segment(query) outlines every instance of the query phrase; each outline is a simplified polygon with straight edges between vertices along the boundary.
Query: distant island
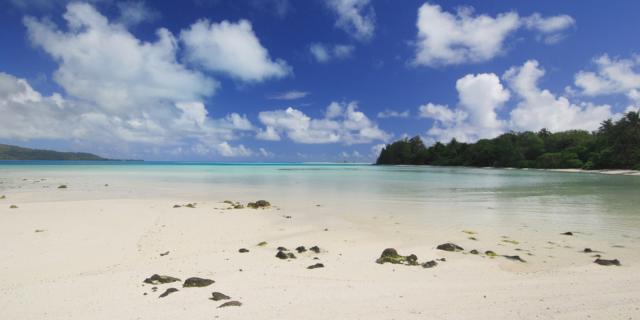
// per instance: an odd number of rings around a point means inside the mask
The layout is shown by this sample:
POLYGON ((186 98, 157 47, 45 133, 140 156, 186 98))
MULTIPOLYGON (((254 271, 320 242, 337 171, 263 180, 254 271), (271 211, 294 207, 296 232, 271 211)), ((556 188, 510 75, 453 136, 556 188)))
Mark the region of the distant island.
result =
POLYGON ((0 144, 0 160, 109 160, 90 153, 62 152, 47 150, 25 148, 11 145, 0 144))
POLYGON ((448 166, 493 167, 533 168, 550 169, 627 169, 640 170, 640 116, 638 112, 628 112, 625 116, 615 122, 610 119, 603 122, 598 130, 594 132, 574 130, 552 133, 545 129, 535 132, 514 132, 506 133, 492 139, 483 139, 473 143, 461 143, 454 139, 445 144, 439 142, 427 148, 419 136, 397 141, 384 147, 376 161, 378 165, 425 165, 448 166))

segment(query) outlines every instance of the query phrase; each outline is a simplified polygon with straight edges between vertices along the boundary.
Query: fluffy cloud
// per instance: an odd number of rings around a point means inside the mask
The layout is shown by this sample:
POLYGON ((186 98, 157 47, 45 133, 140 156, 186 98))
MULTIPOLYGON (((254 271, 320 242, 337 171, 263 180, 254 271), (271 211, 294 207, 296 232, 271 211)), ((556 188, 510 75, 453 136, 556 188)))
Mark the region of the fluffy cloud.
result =
POLYGON ((117 3, 117 6, 120 13, 119 21, 124 24, 130 26, 136 25, 145 22, 149 22, 157 20, 160 16, 160 12, 155 10, 148 7, 145 2, 141 1, 126 1, 117 3))
POLYGON ((520 67, 513 67, 506 72, 503 77, 521 100, 511 112, 511 128, 518 130, 538 130, 544 128, 555 131, 574 129, 596 130, 604 119, 614 117, 609 105, 597 106, 589 103, 578 105, 571 103, 568 98, 562 96, 556 97, 551 91, 540 89, 537 85, 538 80, 544 75, 544 71, 535 60, 529 60, 520 67))
POLYGON ((278 100, 295 100, 303 98, 309 95, 309 92, 292 90, 294 91, 291 91, 285 92, 268 97, 269 99, 278 100))
POLYGON ((355 38, 361 40, 368 40, 372 38, 375 30, 375 13, 370 4, 370 0, 328 0, 327 5, 337 16, 336 26, 342 29, 355 38))
MULTIPOLYGON (((153 150, 160 147, 184 150, 183 146, 195 143, 218 146, 224 142, 238 138, 256 130, 245 116, 233 113, 219 119, 210 117, 202 101, 214 94, 217 87, 216 81, 180 63, 176 57, 178 42, 167 29, 158 29, 156 42, 145 42, 132 35, 123 24, 111 22, 88 4, 69 4, 64 17, 68 27, 63 31, 50 22, 27 17, 24 21, 32 43, 41 48, 58 63, 53 79, 65 90, 66 98, 59 94, 44 96, 34 90, 25 80, 6 74, 0 74, 0 113, 4 114, 0 128, 0 137, 7 139, 53 139, 82 144, 91 149, 103 141, 123 149, 148 147, 153 150)), ((218 147, 211 149, 226 154, 247 154, 240 146, 233 149, 218 147)))
MULTIPOLYGON (((243 145, 240 145, 236 147, 231 146, 226 142, 222 142, 219 144, 215 145, 215 148, 219 154, 225 157, 246 157, 250 156, 254 154, 254 152, 243 145)), ((267 150, 261 149, 265 151, 267 150)))
POLYGON ((527 29, 534 30, 540 33, 540 37, 546 44, 553 44, 558 42, 564 38, 563 31, 575 25, 575 20, 570 16, 566 15, 562 15, 547 17, 543 17, 538 13, 534 13, 533 15, 523 18, 522 22, 527 29))
POLYGON ((309 46, 309 50, 311 54, 317 62, 323 63, 328 62, 335 59, 345 59, 351 57, 355 49, 356 48, 350 45, 327 45, 319 43, 314 43, 309 46))
POLYGON ((212 23, 205 19, 196 22, 189 29, 181 31, 180 38, 186 46, 186 57, 188 61, 201 66, 211 71, 227 73, 231 76, 244 81, 260 81, 270 78, 280 78, 291 74, 292 68, 282 59, 271 60, 268 52, 261 44, 253 31, 251 23, 245 20, 241 20, 236 23, 225 21, 218 23, 212 23))
POLYGON ((375 141, 386 141, 390 137, 387 133, 380 129, 363 113, 357 110, 357 103, 342 104, 334 102, 328 106, 324 118, 314 119, 308 116, 301 111, 290 107, 284 110, 264 111, 259 113, 259 120, 266 127, 258 133, 257 138, 267 140, 280 140, 283 134, 295 142, 309 144, 336 143, 350 144, 369 143, 375 141))
POLYGON ((494 74, 467 75, 456 82, 459 99, 458 107, 452 110, 446 106, 429 103, 420 107, 420 115, 435 120, 434 126, 429 130, 428 134, 437 137, 442 140, 448 140, 455 138, 461 141, 473 141, 483 138, 492 137, 503 132, 504 123, 498 117, 496 112, 510 97, 509 91, 502 86, 498 77, 494 74))
POLYGON ((459 100, 456 108, 429 103, 419 107, 420 116, 434 120, 433 127, 427 131, 428 140, 445 141, 455 138, 460 141, 470 142, 483 138, 490 138, 510 130, 520 131, 525 130, 535 131, 545 128, 554 131, 574 129, 596 130, 604 119, 617 117, 608 105, 596 105, 585 103, 578 105, 570 102, 568 98, 554 95, 550 91, 538 88, 537 82, 544 74, 544 70, 540 68, 537 61, 531 60, 518 67, 512 67, 502 76, 513 93, 518 104, 508 112, 509 118, 501 119, 497 113, 512 95, 502 84, 499 77, 493 73, 489 74, 467 75, 456 82, 459 100))
POLYGON ((401 111, 392 110, 388 109, 386 109, 383 111, 378 113, 377 116, 379 118, 408 118, 410 114, 409 110, 401 111))
MULTIPOLYGON (((574 24, 573 18, 565 15, 550 17, 543 17, 538 14, 523 18, 515 12, 502 13, 494 17, 482 14, 474 15, 473 9, 469 7, 461 7, 454 14, 444 11, 440 6, 425 3, 418 10, 416 52, 414 63, 420 65, 434 66, 487 61, 502 53, 505 40, 510 35, 522 27, 534 30, 544 35, 548 39, 560 39, 560 32, 574 24)), ((546 42, 554 42, 550 40, 546 42)))
POLYGON ((581 71, 576 74, 574 84, 580 89, 580 93, 590 96, 617 94, 625 94, 632 100, 638 101, 640 86, 640 56, 636 56, 630 59, 612 59, 606 54, 594 59, 597 71, 581 71))

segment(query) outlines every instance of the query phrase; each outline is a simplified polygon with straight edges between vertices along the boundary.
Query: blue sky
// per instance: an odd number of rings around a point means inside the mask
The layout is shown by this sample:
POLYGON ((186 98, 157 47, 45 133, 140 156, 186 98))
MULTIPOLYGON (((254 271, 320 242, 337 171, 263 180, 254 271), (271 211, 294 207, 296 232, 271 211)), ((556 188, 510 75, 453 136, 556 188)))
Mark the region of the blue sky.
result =
POLYGON ((596 2, 592 1, 426 1, 356 0, 138 1, 95 0, 88 2, 7 0, 0 4, 0 142, 33 147, 94 152, 107 157, 160 160, 265 161, 372 161, 382 145, 407 135, 420 135, 428 143, 451 140, 473 141, 513 130, 539 130, 596 129, 602 120, 617 117, 640 106, 640 44, 637 40, 639 1, 596 2))

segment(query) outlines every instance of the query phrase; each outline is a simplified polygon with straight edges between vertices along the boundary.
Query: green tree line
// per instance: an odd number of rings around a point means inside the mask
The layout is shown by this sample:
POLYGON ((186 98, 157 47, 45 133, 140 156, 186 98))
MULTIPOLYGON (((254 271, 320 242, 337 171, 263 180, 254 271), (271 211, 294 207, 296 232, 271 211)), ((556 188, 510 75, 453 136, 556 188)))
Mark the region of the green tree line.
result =
POLYGON ((552 133, 545 129, 535 132, 509 132, 492 139, 483 139, 473 143, 461 143, 454 139, 445 144, 439 142, 427 148, 419 136, 407 138, 385 145, 375 163, 380 165, 395 164, 494 167, 608 169, 631 169, 640 170, 640 114, 636 112, 628 112, 625 116, 615 122, 610 119, 603 122, 597 131, 572 130, 552 133))

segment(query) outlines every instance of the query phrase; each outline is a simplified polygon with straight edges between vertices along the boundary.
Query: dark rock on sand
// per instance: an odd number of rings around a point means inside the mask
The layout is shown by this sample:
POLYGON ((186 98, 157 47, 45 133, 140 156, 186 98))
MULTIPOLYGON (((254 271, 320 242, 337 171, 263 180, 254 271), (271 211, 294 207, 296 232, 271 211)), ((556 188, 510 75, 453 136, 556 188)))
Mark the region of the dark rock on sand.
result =
POLYGON ((174 208, 178 208, 183 207, 181 205, 177 204, 176 204, 172 207, 174 208))
POLYGON ((417 265, 417 256, 413 254, 406 256, 399 255, 394 248, 386 248, 382 253, 380 257, 375 262, 379 264, 389 263, 396 264, 417 265))
POLYGON ((160 256, 165 256, 169 254, 170 252, 171 251, 167 251, 163 253, 160 253, 160 256))
POLYGON ((307 267, 307 269, 325 268, 323 267, 325 266, 321 263, 317 263, 315 264, 307 267))
POLYGON ((590 248, 586 248, 582 251, 585 253, 591 253, 594 251, 590 248))
POLYGON ((62 185, 58 186, 58 189, 66 189, 67 187, 67 185, 62 185))
POLYGON ((245 248, 242 248, 237 251, 240 253, 248 253, 249 251, 249 250, 245 248))
POLYGON ((225 300, 229 300, 230 298, 230 297, 222 293, 218 292, 213 292, 211 298, 209 299, 214 301, 225 300))
POLYGON ((234 306, 238 307, 242 305, 242 303, 238 301, 228 301, 230 302, 226 302, 219 306, 218 308, 221 308, 234 306))
POLYGON ((280 259, 287 259, 289 258, 288 254, 283 251, 278 251, 275 257, 279 258, 280 259))
POLYGON ((451 243, 446 243, 438 246, 437 245, 437 249, 447 251, 462 251, 465 250, 461 247, 455 244, 451 243))
POLYGON ((160 295, 159 298, 162 298, 167 296, 172 293, 179 291, 178 289, 174 288, 167 288, 165 292, 160 295))
POLYGON ((565 232, 560 235, 562 235, 573 236, 573 232, 568 231, 570 232, 565 232))
POLYGON ((510 256, 508 255, 504 255, 504 257, 510 260, 513 260, 522 262, 524 262, 522 263, 527 262, 521 258, 517 255, 510 256))
POLYGON ((259 200, 255 202, 251 202, 247 204, 247 207, 255 209, 262 208, 266 208, 271 206, 269 202, 265 200, 259 200))
POLYGON ((288 251, 288 249, 284 247, 280 246, 276 248, 278 249, 276 250, 281 251, 288 251))
POLYGON ((318 252, 319 254, 321 250, 320 249, 318 246, 314 246, 308 249, 313 252, 318 254, 318 252))
POLYGON ((437 266, 438 263, 436 261, 432 260, 430 261, 428 261, 422 264, 422 267, 425 268, 432 268, 436 266, 437 266))
POLYGON ((470 253, 475 255, 479 254, 479 251, 475 249, 474 249, 470 251, 470 253))
POLYGON ((214 283, 215 281, 210 279, 206 279, 197 277, 193 277, 186 279, 184 283, 183 282, 183 287, 203 287, 208 286, 214 283))
POLYGON ((144 283, 157 285, 158 284, 172 283, 173 282, 182 281, 178 278, 177 278, 169 276, 155 274, 148 278, 147 278, 143 281, 144 283))
POLYGON ((302 253, 307 251, 307 250, 304 246, 300 246, 295 249, 298 253, 302 253))
POLYGON ((608 259, 601 259, 599 258, 595 260, 594 263, 605 266, 620 266, 621 264, 618 259, 606 260, 608 259))

